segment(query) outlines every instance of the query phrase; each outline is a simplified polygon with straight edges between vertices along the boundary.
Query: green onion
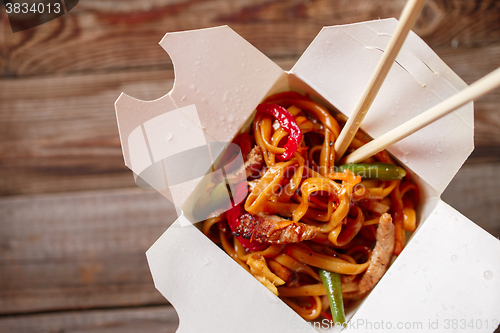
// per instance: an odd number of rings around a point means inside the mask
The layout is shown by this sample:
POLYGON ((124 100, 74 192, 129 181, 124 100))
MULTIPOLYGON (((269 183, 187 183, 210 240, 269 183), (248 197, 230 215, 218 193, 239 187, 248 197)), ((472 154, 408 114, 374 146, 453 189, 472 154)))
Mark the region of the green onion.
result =
POLYGON ((406 171, 402 168, 392 164, 384 163, 372 163, 370 164, 345 164, 338 167, 338 172, 344 172, 346 169, 351 171, 355 174, 360 176, 365 179, 393 180, 400 180, 406 175, 406 171))
POLYGON ((319 269, 319 274, 327 292, 327 295, 329 300, 332 317, 335 323, 339 325, 345 325, 345 317, 343 300, 342 293, 342 287, 340 278, 340 274, 319 269))

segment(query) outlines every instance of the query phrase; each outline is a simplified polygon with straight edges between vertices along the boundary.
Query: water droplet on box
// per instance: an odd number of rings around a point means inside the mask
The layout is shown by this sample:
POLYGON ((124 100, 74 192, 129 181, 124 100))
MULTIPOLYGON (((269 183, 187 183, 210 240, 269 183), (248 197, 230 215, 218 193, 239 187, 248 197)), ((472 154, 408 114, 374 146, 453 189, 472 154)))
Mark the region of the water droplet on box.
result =
POLYGON ((224 116, 220 116, 219 119, 219 120, 224 121, 225 119, 225 117, 224 116))
POLYGON ((444 151, 440 148, 437 148, 437 150, 440 154, 441 153, 444 151))
POLYGON ((484 279, 489 280, 491 280, 494 276, 493 272, 489 270, 488 270, 484 272, 483 275, 484 279))
POLYGON ((166 135, 166 141, 168 142, 172 139, 173 135, 171 132, 168 132, 166 135))
POLYGON ((195 89, 196 88, 194 84, 191 84, 190 87, 190 89, 195 89))
POLYGON ((222 102, 227 102, 229 93, 227 90, 223 95, 222 100, 222 102))
POLYGON ((227 119, 228 122, 231 123, 234 121, 234 116, 233 115, 229 115, 227 119))
POLYGON ((209 265, 211 262, 209 258, 205 256, 203 256, 202 259, 202 264, 205 266, 209 265))
POLYGON ((432 286, 429 284, 427 284, 426 287, 426 291, 429 292, 432 290, 432 286))
POLYGON ((396 112, 395 111, 391 111, 388 113, 392 116, 395 116, 396 114, 396 112))
POLYGON ((427 300, 427 298, 423 297, 422 299, 421 297, 421 302, 425 303, 427 300))
POLYGON ((199 60, 195 62, 194 65, 197 66, 201 64, 201 60, 200 62, 199 60))
POLYGON ((206 101, 206 97, 203 96, 201 99, 201 102, 205 103, 206 101))
POLYGON ((399 266, 398 269, 399 270, 401 271, 405 269, 407 267, 405 266, 407 265, 403 264, 399 266))
POLYGON ((458 260, 458 256, 456 255, 452 255, 451 258, 452 263, 453 262, 457 262, 458 260))
POLYGON ((446 312, 447 308, 445 305, 445 304, 441 304, 441 305, 444 311, 445 310, 446 312))
POLYGON ((424 272, 427 272, 428 270, 428 266, 425 266, 423 269, 424 272))
POLYGON ((182 95, 181 99, 180 100, 181 102, 185 100, 186 99, 186 95, 182 95))

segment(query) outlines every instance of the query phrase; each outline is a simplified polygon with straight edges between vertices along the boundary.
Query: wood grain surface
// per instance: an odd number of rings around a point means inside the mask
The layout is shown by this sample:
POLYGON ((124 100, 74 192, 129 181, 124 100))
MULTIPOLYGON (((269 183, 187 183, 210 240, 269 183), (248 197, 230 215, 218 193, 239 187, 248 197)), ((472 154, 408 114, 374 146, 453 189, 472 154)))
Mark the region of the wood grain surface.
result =
MULTIPOLYGON (((124 166, 114 112, 114 102, 121 92, 145 100, 156 99, 169 91, 175 79, 170 58, 157 44, 166 32, 202 28, 227 24, 285 69, 290 69, 323 26, 341 24, 399 16, 406 0, 350 0, 85 0, 61 18, 22 32, 12 33, 5 11, 0 5, 0 332, 174 332, 179 323, 175 311, 154 288, 144 253, 176 217, 173 207, 159 195, 136 187, 131 172, 124 166)), ((414 29, 459 76, 469 84, 500 66, 500 0, 428 0, 414 29)), ((500 200, 496 192, 500 184, 500 90, 475 103, 475 151, 442 196, 444 200, 498 238, 500 235, 500 200)))
POLYGON ((165 304, 166 300, 154 288, 144 253, 177 217, 172 204, 154 191, 133 188, 118 190, 107 190, 26 196, 6 197, 0 199, 0 215, 2 219, 0 226, 0 308, 0 314, 40 312, 72 309, 165 304))
MULTIPOLYGON (((313 1, 291 0, 237 0, 231 1, 215 0, 211 1, 189 0, 168 1, 164 0, 131 1, 87 0, 79 3, 78 8, 57 20, 51 21, 37 28, 9 36, 2 51, 3 65, 0 72, 10 76, 37 75, 81 71, 85 72, 134 67, 146 67, 168 64, 168 58, 157 44, 166 32, 208 27, 227 24, 271 58, 286 57, 298 58, 323 26, 356 22, 391 17, 399 17, 405 2, 401 0, 387 2, 368 0, 313 1)), ((500 38, 500 4, 496 0, 482 1, 444 1, 429 1, 413 30, 438 52, 442 49, 481 48, 497 43, 500 38)), ((1 24, 5 34, 9 32, 8 22, 4 17, 1 24)))
POLYGON ((155 307, 147 307, 82 311, 60 312, 45 314, 36 314, 21 316, 8 316, 0 317, 0 327, 2 333, 11 333, 28 332, 32 333, 63 332, 93 333, 97 332, 102 333, 174 333, 178 326, 178 319, 177 314, 171 306, 157 306, 155 307))

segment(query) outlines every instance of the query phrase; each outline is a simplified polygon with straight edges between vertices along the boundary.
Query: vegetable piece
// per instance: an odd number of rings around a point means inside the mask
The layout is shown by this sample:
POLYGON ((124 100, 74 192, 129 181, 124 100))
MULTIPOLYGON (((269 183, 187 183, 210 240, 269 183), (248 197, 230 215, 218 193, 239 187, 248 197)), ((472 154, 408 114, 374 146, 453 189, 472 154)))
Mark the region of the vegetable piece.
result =
POLYGON ((338 172, 344 172, 344 170, 349 170, 365 179, 376 179, 385 181, 394 180, 399 180, 406 176, 406 171, 402 168, 392 164, 386 163, 368 163, 366 164, 345 164, 338 167, 338 172))
POLYGON ((228 190, 225 180, 223 180, 217 184, 212 190, 210 193, 210 203, 212 206, 219 207, 226 203, 229 193, 229 197, 232 197, 232 193, 228 190))
MULTIPOLYGON (((234 233, 236 229, 239 225, 239 219, 242 214, 241 209, 241 203, 228 210, 226 214, 227 218, 228 224, 232 232, 234 233)), ((266 249, 270 244, 259 243, 259 242, 246 239, 240 236, 236 236, 237 240, 247 249, 255 251, 260 251, 266 249)))
POLYGON ((289 160, 297 149, 302 139, 302 133, 293 116, 283 107, 279 105, 275 104, 261 104, 257 106, 257 111, 273 116, 279 123, 282 128, 289 133, 288 140, 284 147, 285 151, 283 154, 277 155, 277 158, 283 161, 289 160))
POLYGON ((333 320, 336 324, 341 325, 345 325, 345 317, 343 300, 342 293, 342 286, 340 278, 340 274, 328 271, 323 269, 319 269, 319 274, 322 281, 325 287, 329 301, 333 320))
POLYGON ((406 231, 410 231, 412 232, 416 230, 416 213, 414 209, 409 207, 405 207, 403 210, 404 218, 404 230, 406 231))

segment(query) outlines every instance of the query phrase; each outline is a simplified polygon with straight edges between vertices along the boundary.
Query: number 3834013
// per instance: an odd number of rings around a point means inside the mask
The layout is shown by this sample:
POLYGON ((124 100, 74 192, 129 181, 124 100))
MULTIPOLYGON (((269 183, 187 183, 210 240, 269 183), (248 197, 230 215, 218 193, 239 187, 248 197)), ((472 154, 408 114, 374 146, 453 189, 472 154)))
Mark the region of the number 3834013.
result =
POLYGON ((59 14, 62 10, 60 2, 56 2, 52 3, 49 2, 45 3, 41 2, 27 3, 17 3, 19 2, 13 3, 7 2, 6 4, 5 2, 7 14, 12 14, 10 13, 19 14, 25 14, 32 13, 30 14, 52 13, 59 14))

